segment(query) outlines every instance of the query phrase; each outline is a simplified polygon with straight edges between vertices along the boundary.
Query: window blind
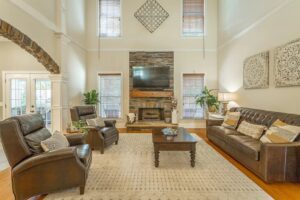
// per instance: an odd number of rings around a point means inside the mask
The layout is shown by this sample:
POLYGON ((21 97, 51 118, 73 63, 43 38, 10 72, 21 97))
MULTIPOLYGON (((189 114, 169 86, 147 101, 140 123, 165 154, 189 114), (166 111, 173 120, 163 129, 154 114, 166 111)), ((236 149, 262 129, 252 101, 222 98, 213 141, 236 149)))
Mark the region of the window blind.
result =
POLYGON ((201 36, 204 32, 204 27, 203 29, 204 23, 204 0, 183 0, 183 21, 182 26, 183 35, 186 36, 201 36))
POLYGON ((121 118, 122 102, 122 79, 121 74, 99 74, 100 80, 100 116, 103 118, 121 118))
POLYGON ((99 27, 99 32, 101 37, 119 37, 121 33, 120 27, 121 23, 121 9, 120 0, 99 0, 99 16, 100 20, 99 27))
POLYGON ((200 119, 204 117, 204 109, 200 106, 195 104, 196 96, 200 94, 204 88, 204 75, 202 74, 184 74, 183 77, 183 93, 182 91, 183 97, 183 109, 182 114, 184 119, 200 119))

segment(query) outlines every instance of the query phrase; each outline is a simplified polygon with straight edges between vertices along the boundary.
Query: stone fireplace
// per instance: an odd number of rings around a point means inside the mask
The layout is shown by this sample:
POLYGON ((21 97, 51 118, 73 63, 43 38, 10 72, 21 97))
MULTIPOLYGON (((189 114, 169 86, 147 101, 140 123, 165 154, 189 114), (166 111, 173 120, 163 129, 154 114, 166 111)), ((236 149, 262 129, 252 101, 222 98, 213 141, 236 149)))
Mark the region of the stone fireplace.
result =
POLYGON ((173 96, 174 82, 174 52, 130 52, 129 57, 129 66, 130 64, 129 73, 130 74, 129 81, 130 90, 129 109, 129 113, 135 113, 139 121, 161 121, 167 118, 171 118, 171 112, 172 108, 171 97, 173 96), (169 79, 169 88, 160 89, 145 90, 141 90, 133 88, 133 73, 132 66, 150 66, 154 67, 159 66, 169 67, 170 72, 169 79))
POLYGON ((147 121, 155 121, 164 120, 164 109, 162 108, 139 108, 138 116, 138 120, 147 121))

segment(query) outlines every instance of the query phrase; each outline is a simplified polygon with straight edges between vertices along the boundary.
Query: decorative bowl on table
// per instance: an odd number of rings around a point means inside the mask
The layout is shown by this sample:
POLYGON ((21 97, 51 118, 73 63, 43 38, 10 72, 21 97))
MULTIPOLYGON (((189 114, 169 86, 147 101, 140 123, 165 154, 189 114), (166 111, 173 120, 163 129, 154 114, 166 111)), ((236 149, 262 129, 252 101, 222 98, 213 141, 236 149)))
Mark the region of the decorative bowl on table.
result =
POLYGON ((178 134, 176 129, 169 128, 165 128, 161 130, 163 131, 161 132, 165 135, 163 136, 166 136, 167 140, 172 140, 175 136, 179 135, 178 134))

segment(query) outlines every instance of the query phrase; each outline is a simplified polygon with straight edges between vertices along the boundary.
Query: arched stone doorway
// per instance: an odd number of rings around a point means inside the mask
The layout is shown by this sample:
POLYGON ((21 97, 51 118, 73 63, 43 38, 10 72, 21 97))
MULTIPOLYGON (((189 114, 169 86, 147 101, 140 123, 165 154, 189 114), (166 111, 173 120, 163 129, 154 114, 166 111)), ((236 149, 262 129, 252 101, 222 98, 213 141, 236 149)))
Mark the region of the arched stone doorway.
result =
POLYGON ((58 74, 60 73, 60 69, 59 67, 46 51, 30 38, 19 30, 14 27, 8 23, 0 19, 0 36, 2 36, 15 43, 37 59, 50 73, 54 74, 58 74))
POLYGON ((30 38, 19 30, 8 23, 0 19, 0 36, 2 36, 13 42, 22 48, 30 54, 39 62, 52 74, 49 77, 52 84, 51 88, 52 88, 51 92, 52 104, 51 106, 52 130, 58 130, 63 131, 67 126, 69 110, 68 104, 67 85, 67 79, 61 74, 61 70, 59 66, 51 57, 46 51, 30 38))

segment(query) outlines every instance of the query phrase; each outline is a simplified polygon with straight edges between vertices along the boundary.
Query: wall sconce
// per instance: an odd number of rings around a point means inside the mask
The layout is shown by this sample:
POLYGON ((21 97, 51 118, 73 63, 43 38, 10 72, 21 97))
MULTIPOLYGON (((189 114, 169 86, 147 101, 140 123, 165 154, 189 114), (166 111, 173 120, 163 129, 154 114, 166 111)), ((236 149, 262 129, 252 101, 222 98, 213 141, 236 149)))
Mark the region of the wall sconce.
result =
POLYGON ((234 94, 230 93, 219 92, 218 95, 218 102, 219 100, 222 104, 222 115, 225 115, 227 111, 227 107, 230 100, 231 102, 233 99, 233 95, 234 94))

